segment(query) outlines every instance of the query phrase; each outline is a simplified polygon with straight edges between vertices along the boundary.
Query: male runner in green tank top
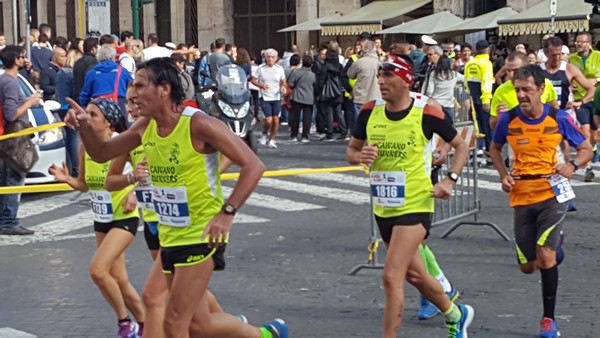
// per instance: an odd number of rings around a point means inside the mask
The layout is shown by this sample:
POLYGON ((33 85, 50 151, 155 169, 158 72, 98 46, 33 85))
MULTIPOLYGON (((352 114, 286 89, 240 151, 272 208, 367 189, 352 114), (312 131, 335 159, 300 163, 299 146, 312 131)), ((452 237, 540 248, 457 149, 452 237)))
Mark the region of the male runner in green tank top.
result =
POLYGON ((142 144, 147 157, 150 174, 154 187, 153 200, 159 223, 159 235, 163 268, 166 275, 170 293, 164 320, 164 329, 166 337, 188 337, 192 318, 204 325, 195 329, 194 335, 212 337, 254 337, 258 338, 287 337, 287 327, 282 320, 275 320, 260 328, 243 323, 231 315, 224 313, 210 313, 205 293, 213 271, 224 268, 224 248, 227 243, 234 215, 253 191, 266 167, 249 148, 220 121, 201 112, 183 106, 184 94, 178 75, 178 68, 171 59, 157 58, 142 64, 138 69, 133 85, 135 89, 134 100, 143 115, 130 129, 109 141, 102 141, 90 130, 88 113, 71 100, 71 109, 66 120, 69 125, 77 129, 91 157, 100 162, 125 154, 142 144), (238 181, 228 200, 224 203, 221 191, 218 157, 220 151, 241 168, 238 181))

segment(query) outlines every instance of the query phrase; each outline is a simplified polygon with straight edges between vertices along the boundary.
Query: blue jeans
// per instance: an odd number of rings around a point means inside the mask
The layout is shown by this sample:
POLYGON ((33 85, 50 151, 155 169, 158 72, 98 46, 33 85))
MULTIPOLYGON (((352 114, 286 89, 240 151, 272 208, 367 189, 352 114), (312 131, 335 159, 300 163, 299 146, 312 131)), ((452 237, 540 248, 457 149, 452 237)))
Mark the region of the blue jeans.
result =
MULTIPOLYGON (((70 165, 69 172, 72 177, 78 177, 79 159, 79 148, 80 150, 79 136, 77 131, 68 127, 62 128, 65 133, 65 146, 67 161, 70 165)), ((67 112, 66 109, 62 109, 57 113, 63 122, 67 112)))
MULTIPOLYGON (((15 228, 21 224, 17 218, 17 214, 20 201, 20 194, 4 194, 0 196, 0 228, 6 229, 9 228, 15 228)), ((9 167, 3 159, 0 159, 0 186, 23 186, 25 182, 25 177, 18 172, 9 167)))
POLYGON ((492 131, 490 125, 490 113, 483 110, 482 104, 475 103, 474 108, 476 112, 477 121, 479 128, 480 133, 486 134, 484 138, 483 138, 485 150, 489 152, 490 146, 492 139, 492 131))

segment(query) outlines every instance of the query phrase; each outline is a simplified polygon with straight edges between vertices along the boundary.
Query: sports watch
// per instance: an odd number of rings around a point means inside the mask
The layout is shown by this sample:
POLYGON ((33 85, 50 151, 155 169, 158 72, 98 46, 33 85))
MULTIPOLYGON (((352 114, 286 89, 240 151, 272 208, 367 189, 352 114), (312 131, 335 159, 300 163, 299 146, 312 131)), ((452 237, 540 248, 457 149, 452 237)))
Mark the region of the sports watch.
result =
POLYGON ((226 203, 222 206, 222 210, 225 214, 230 215, 235 215, 237 211, 237 208, 232 205, 233 204, 226 203))
POLYGON ((571 163, 573 165, 574 169, 574 171, 577 171, 578 170, 580 166, 579 162, 578 162, 575 160, 570 160, 569 163, 571 163))
POLYGON ((458 178, 459 178, 458 174, 451 171, 449 171, 446 176, 451 180, 454 182, 457 182, 458 178))

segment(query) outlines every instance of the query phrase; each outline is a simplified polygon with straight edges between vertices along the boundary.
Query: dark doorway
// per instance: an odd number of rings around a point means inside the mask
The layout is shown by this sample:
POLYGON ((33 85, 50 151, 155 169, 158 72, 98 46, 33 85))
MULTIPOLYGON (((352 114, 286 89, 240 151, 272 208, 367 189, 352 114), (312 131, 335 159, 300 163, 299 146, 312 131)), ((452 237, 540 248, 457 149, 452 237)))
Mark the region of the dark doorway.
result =
POLYGON ((65 10, 66 10, 67 26, 67 38, 70 40, 76 37, 77 36, 76 15, 75 0, 67 0, 65 10))
POLYGON ((157 18, 157 29, 156 33, 159 38, 159 44, 164 46, 164 43, 171 40, 171 15, 170 0, 156 0, 155 2, 157 18))
POLYGON ((278 30, 295 24, 295 16, 296 0, 234 0, 234 41, 238 47, 244 47, 259 57, 261 50, 268 48, 273 48, 281 52, 287 50, 290 46, 292 42, 292 37, 291 33, 277 33, 278 30))
POLYGON ((482 15, 507 6, 507 1, 505 0, 490 1, 484 0, 465 0, 465 18, 470 18, 482 15))
POLYGON ((111 0, 110 3, 110 18, 111 34, 115 34, 120 37, 120 32, 119 11, 119 1, 117 0, 111 0))

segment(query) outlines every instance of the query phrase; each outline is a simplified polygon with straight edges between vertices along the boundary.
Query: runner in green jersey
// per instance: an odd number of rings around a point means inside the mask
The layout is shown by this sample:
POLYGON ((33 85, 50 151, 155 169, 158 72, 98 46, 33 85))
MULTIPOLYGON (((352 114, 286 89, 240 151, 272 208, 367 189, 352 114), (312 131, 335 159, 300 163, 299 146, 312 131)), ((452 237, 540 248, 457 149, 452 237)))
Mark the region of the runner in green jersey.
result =
MULTIPOLYGON (((129 318, 128 310, 132 313, 138 323, 143 325, 145 318, 144 310, 139 295, 133 286, 129 283, 125 263, 125 251, 134 239, 139 222, 138 214, 136 210, 137 202, 130 186, 109 193, 105 188, 105 182, 111 161, 94 161, 82 146, 80 153, 80 168, 78 177, 71 177, 64 162, 62 168, 53 165, 48 171, 55 176, 57 181, 69 184, 73 189, 90 193, 94 218, 94 228, 96 239, 97 249, 90 265, 90 276, 117 315, 119 333, 119 337, 129 337, 138 333, 138 325, 129 318)), ((125 122, 117 105, 110 99, 95 99, 86 107, 90 115, 90 130, 98 138, 106 141, 114 137, 114 132, 122 132, 125 128, 125 122)))
POLYGON ((213 270, 224 267, 223 251, 227 242, 235 213, 253 191, 266 167, 247 146, 220 121, 203 113, 183 106, 184 94, 178 74, 178 68, 171 59, 157 58, 149 61, 139 67, 133 85, 135 89, 133 98, 142 116, 132 127, 117 137, 109 140, 102 140, 93 133, 90 126, 90 115, 73 101, 66 120, 69 125, 77 129, 88 152, 95 160, 104 161, 126 154, 142 144, 148 160, 150 176, 156 188, 153 192, 153 201, 159 220, 159 236, 161 244, 161 258, 170 292, 163 325, 166 337, 188 337, 192 318, 203 326, 196 329, 199 336, 224 337, 287 337, 287 327, 282 320, 275 320, 260 328, 250 326, 225 313, 211 313, 205 293, 213 270), (224 203, 220 187, 220 175, 218 171, 218 157, 220 151, 241 168, 238 181, 228 200, 224 203))

